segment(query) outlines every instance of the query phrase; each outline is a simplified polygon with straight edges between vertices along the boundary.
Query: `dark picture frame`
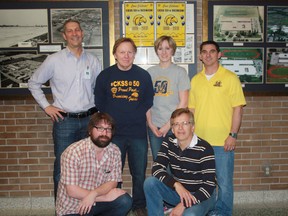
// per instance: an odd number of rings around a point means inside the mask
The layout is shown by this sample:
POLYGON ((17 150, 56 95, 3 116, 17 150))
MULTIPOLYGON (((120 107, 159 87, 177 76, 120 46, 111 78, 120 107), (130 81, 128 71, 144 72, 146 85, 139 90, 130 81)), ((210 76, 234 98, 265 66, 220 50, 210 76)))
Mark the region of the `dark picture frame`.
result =
MULTIPOLYGON (((214 14, 215 8, 224 8, 220 11, 225 11, 225 7, 236 8, 245 8, 240 10, 230 10, 229 15, 232 16, 234 11, 238 11, 234 15, 241 16, 241 10, 242 11, 249 11, 245 14, 251 15, 249 8, 263 8, 264 14, 259 16, 258 23, 263 23, 263 28, 261 27, 262 36, 260 40, 250 40, 244 36, 242 40, 216 40, 222 50, 232 49, 246 49, 263 50, 262 56, 263 62, 263 72, 262 81, 247 81, 246 78, 252 79, 248 75, 244 80, 240 78, 242 82, 242 87, 245 92, 288 92, 288 79, 285 78, 288 73, 286 66, 281 66, 276 68, 282 68, 276 70, 275 67, 273 73, 280 73, 282 76, 275 76, 271 80, 271 59, 269 56, 269 51, 275 51, 279 53, 279 49, 287 50, 288 46, 287 41, 274 41, 268 40, 268 22, 269 16, 268 11, 269 7, 276 7, 281 8, 283 17, 286 17, 286 10, 288 7, 288 2, 284 0, 273 1, 271 0, 264 1, 250 0, 239 1, 233 0, 225 0, 221 1, 215 0, 203 0, 203 36, 204 40, 215 40, 214 30, 220 28, 215 26, 215 22, 219 24, 218 18, 219 20, 220 15, 215 16, 214 14), (206 14, 207 19, 204 18, 206 14)), ((286 55, 280 55, 281 59, 279 64, 281 65, 281 61, 286 61, 286 55)), ((233 36, 226 33, 227 37, 231 36, 231 38, 235 37, 233 36)), ((245 15, 242 20, 245 23, 245 15)), ((236 29, 240 26, 236 25, 236 29)), ((286 51, 282 52, 286 54, 286 51)))
MULTIPOLYGON (((9 2, 0 2, 0 7, 2 11, 13 13, 18 10, 21 11, 30 12, 39 11, 46 11, 47 23, 42 25, 47 27, 47 36, 45 41, 39 40, 31 46, 26 46, 23 42, 23 47, 15 46, 0 46, 0 70, 1 74, 0 87, 0 95, 13 94, 30 94, 30 93, 27 87, 27 82, 34 71, 44 60, 49 55, 65 47, 65 43, 62 41, 52 40, 56 37, 53 31, 53 22, 58 27, 62 25, 66 19, 73 18, 79 20, 84 31, 84 36, 86 30, 87 38, 82 46, 88 51, 97 56, 102 64, 102 68, 110 66, 110 49, 111 51, 110 43, 111 37, 109 33, 111 29, 109 25, 109 17, 110 15, 109 8, 112 2, 108 1, 72 1, 32 2, 17 1, 16 5, 14 1, 9 2), (19 62, 27 67, 25 69, 18 71, 19 67, 19 62), (57 17, 51 13, 52 11, 57 12, 57 17), (91 39, 87 37, 92 36, 91 39)), ((44 93, 49 93, 51 92, 49 84, 43 86, 44 93)), ((15 25, 19 28, 17 22, 20 24, 17 20, 15 25)), ((2 24, 2 29, 7 24, 2 24)), ((31 38, 36 38, 33 34, 31 38)), ((25 21, 25 17, 22 17, 25 21)))

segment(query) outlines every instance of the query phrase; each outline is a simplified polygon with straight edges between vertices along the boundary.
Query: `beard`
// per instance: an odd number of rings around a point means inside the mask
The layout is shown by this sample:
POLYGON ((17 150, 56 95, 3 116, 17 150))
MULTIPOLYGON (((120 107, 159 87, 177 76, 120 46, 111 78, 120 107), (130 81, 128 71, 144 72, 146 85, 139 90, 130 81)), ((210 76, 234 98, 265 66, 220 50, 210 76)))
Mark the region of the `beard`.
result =
POLYGON ((104 148, 108 146, 110 144, 111 140, 112 139, 107 136, 101 135, 103 136, 96 137, 98 138, 91 137, 92 142, 98 147, 100 148, 104 148))

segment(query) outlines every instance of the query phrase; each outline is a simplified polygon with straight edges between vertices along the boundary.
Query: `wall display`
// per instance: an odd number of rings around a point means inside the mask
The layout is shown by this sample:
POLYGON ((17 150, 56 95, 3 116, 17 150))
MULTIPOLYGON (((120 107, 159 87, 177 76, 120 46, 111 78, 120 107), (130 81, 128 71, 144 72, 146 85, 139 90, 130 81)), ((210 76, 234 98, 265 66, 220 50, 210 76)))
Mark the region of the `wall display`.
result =
POLYGON ((153 2, 135 2, 123 1, 120 13, 122 14, 122 32, 123 36, 132 38, 138 48, 134 63, 139 65, 141 67, 145 68, 145 65, 154 65, 159 63, 159 59, 154 50, 154 41, 159 37, 163 35, 171 36, 175 41, 177 45, 177 49, 173 58, 173 62, 189 68, 189 76, 192 77, 197 69, 195 52, 196 54, 196 15, 196 1, 181 1, 173 2, 169 1, 153 2))
POLYGON ((288 8, 287 6, 283 7, 275 6, 268 6, 267 9, 267 42, 288 42, 288 8))
POLYGON ((36 47, 38 43, 48 43, 48 15, 46 9, 1 9, 0 12, 0 47, 36 47))
POLYGON ((203 37, 218 42, 222 52, 222 56, 219 61, 225 67, 236 73, 241 80, 244 91, 253 92, 288 92, 288 12, 288 2, 283 0, 274 1, 272 0, 263 1, 251 0, 245 0, 241 1, 231 0, 220 1, 216 0, 204 0, 203 5, 203 17, 207 14, 207 22, 203 21, 204 25, 207 23, 206 30, 203 30, 203 37))
POLYGON ((239 48, 231 47, 233 48, 227 47, 222 47, 221 49, 220 47, 221 53, 222 55, 220 60, 218 61, 222 64, 221 65, 230 70, 236 73, 242 83, 263 83, 263 49, 257 48, 239 48))
POLYGON ((268 48, 267 51, 267 83, 288 83, 288 48, 268 48))
MULTIPOLYGON (((65 42, 62 36, 62 29, 64 22, 68 19, 74 19, 79 21, 84 32, 83 46, 86 51, 90 52, 98 58, 102 64, 102 68, 110 66, 109 43, 109 23, 108 2, 103 1, 99 2, 84 1, 78 2, 21 2, 16 3, 10 2, 1 2, 0 5, 0 62, 0 94, 13 93, 30 93, 27 87, 27 83, 34 71, 38 68, 48 55, 58 51, 65 47, 65 42)), ((49 82, 42 86, 50 92, 49 82)))

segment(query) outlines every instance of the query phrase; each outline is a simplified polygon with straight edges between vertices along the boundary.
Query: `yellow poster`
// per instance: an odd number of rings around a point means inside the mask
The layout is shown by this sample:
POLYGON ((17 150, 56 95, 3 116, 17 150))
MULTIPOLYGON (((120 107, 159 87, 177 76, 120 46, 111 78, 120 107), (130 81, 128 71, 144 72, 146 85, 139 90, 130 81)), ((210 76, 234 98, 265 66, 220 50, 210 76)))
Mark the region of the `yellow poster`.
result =
POLYGON ((125 36, 133 39, 137 47, 138 46, 153 46, 154 44, 154 3, 152 2, 148 3, 130 2, 132 3, 127 2, 129 3, 124 3, 124 8, 125 36))
POLYGON ((175 3, 164 2, 160 3, 156 3, 156 24, 157 25, 156 30, 156 34, 157 38, 163 35, 167 35, 173 37, 178 47, 179 46, 185 46, 185 32, 186 20, 185 3, 175 3))

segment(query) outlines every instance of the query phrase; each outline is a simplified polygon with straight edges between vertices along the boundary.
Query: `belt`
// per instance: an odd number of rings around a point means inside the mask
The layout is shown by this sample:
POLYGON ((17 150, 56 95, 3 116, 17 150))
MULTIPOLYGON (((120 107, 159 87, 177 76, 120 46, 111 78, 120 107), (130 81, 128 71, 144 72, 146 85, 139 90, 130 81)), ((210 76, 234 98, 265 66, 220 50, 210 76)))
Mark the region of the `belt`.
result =
POLYGON ((76 118, 84 118, 94 114, 94 113, 98 112, 98 109, 95 107, 90 108, 88 111, 84 112, 74 113, 69 112, 65 113, 64 112, 60 112, 63 117, 76 118))

